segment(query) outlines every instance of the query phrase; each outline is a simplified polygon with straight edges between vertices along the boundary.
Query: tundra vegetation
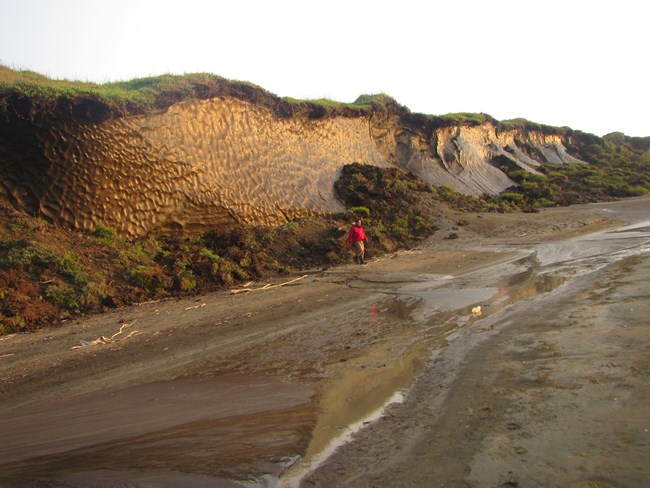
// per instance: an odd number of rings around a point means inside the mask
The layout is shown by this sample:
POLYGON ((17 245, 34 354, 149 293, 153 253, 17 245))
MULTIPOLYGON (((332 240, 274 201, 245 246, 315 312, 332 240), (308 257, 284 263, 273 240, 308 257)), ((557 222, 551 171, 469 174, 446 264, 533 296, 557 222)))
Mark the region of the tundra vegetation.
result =
POLYGON ((220 96, 231 96, 269 107, 277 116, 288 117, 297 114, 307 114, 311 119, 337 115, 353 117, 368 114, 372 111, 393 109, 408 111, 405 107, 398 106, 392 98, 384 94, 362 95, 354 103, 343 103, 327 99, 299 100, 288 97, 281 98, 254 84, 244 81, 230 80, 210 73, 197 73, 182 75, 164 75, 98 84, 90 82, 51 79, 35 72, 24 70, 15 70, 0 64, 0 121, 17 117, 29 120, 55 118, 60 120, 73 119, 78 122, 99 122, 122 116, 150 114, 163 110, 178 102, 209 99, 220 96))

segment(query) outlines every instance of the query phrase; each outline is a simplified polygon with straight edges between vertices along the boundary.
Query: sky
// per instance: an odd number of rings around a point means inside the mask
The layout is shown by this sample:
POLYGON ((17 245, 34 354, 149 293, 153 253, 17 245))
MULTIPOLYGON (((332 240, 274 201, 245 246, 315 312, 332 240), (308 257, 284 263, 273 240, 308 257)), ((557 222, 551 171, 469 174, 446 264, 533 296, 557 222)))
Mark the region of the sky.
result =
POLYGON ((650 2, 643 0, 430 0, 426 1, 305 0, 0 0, 0 63, 15 69, 27 69, 58 79, 71 79, 101 83, 169 73, 176 74, 208 72, 230 79, 252 82, 279 96, 307 99, 325 98, 351 103, 361 94, 386 93, 414 112, 436 115, 459 112, 484 112, 501 121, 520 117, 543 124, 568 127, 601 136, 616 131, 632 136, 650 137, 650 78, 647 73, 650 48, 650 2))

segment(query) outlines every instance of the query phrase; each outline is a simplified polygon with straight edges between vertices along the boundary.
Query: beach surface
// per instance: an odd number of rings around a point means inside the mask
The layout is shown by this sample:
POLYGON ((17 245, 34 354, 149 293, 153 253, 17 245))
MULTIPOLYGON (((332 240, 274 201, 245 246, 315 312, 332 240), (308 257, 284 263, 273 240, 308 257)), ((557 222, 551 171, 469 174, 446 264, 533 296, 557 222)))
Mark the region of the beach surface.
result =
POLYGON ((650 305, 650 197, 548 210, 533 214, 463 214, 449 211, 442 215, 438 232, 414 249, 374 258, 369 244, 369 264, 314 270, 229 292, 143 304, 80 319, 34 333, 0 337, 0 486, 79 487, 420 487, 644 487, 650 484, 650 305))

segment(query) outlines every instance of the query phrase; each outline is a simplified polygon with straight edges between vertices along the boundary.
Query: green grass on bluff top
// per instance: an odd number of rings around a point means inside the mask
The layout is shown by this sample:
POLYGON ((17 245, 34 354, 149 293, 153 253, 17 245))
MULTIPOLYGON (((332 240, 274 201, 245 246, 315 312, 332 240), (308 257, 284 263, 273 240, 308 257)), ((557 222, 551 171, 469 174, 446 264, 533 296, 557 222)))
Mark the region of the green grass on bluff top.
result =
POLYGON ((81 105, 90 101, 103 106, 104 118, 146 114, 162 110, 177 102, 208 99, 220 96, 231 96, 267 106, 283 117, 303 112, 314 118, 334 115, 353 116, 362 115, 378 109, 408 112, 406 108, 400 106, 386 94, 362 95, 354 103, 344 103, 328 99, 300 100, 288 97, 281 98, 254 84, 244 81, 234 81, 210 73, 196 73, 180 75, 167 74, 124 81, 101 83, 52 79, 32 71, 16 70, 0 64, 0 116, 6 119, 20 100, 29 100, 27 113, 22 113, 22 117, 33 118, 37 115, 62 114, 56 107, 81 105))

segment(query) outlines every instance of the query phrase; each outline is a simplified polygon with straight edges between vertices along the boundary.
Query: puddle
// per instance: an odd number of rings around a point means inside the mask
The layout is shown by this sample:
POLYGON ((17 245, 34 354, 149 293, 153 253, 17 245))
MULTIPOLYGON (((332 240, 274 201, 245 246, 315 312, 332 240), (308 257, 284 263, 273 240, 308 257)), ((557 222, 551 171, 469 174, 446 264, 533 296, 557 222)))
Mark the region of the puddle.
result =
POLYGON ((430 275, 418 274, 413 276, 413 280, 396 282, 357 280, 350 285, 355 288, 362 287, 377 292, 385 293, 394 296, 385 301, 383 306, 380 306, 380 311, 388 312, 402 319, 412 319, 418 322, 425 321, 437 312, 449 312, 457 310, 489 300, 498 291, 498 287, 465 287, 457 289, 448 289, 450 285, 454 283, 455 277, 448 275, 430 275))
POLYGON ((546 243, 538 246, 535 255, 540 265, 545 266, 588 258, 597 257, 609 263, 620 258, 647 252, 650 244, 650 232, 648 232, 650 221, 642 221, 634 224, 605 232, 601 232, 558 243, 546 243))
MULTIPOLYGON (((337 370, 336 377, 326 384, 320 393, 321 401, 321 411, 316 426, 313 430, 311 442, 303 460, 282 476, 279 486, 285 488, 298 486, 301 479, 324 462, 341 446, 349 442, 352 436, 370 423, 382 417, 387 407, 403 400, 402 392, 411 386, 413 380, 424 370, 430 350, 425 340, 413 339, 407 344, 398 345, 404 338, 404 334, 397 332, 385 342, 367 350, 364 355, 346 363, 337 370)), ((392 299, 390 303, 398 303, 400 299, 392 299)), ((417 329, 408 329, 412 334, 417 329)))
POLYGON ((432 282, 453 279, 453 276, 449 275, 425 273, 403 272, 392 272, 388 273, 383 273, 376 276, 369 274, 365 277, 363 281, 375 283, 397 283, 432 282))
POLYGON ((376 276, 370 275, 366 276, 362 279, 357 279, 349 282, 348 285, 352 288, 357 288, 372 289, 378 291, 387 291, 392 290, 398 287, 402 288, 405 286, 415 288, 421 287, 427 289, 436 286, 443 286, 455 278, 451 275, 423 274, 403 272, 405 273, 389 273, 386 275, 376 276))
POLYGON ((163 469, 153 472, 146 472, 123 470, 95 470, 69 474, 62 477, 54 478, 56 485, 42 485, 46 486, 64 486, 68 488, 117 488, 135 487, 142 488, 176 488, 180 487, 189 488, 273 488, 277 483, 277 478, 270 475, 264 475, 258 480, 249 482, 220 479, 207 475, 188 473, 163 469))
POLYGON ((419 322, 426 321, 438 312, 449 312, 459 310, 488 301, 500 290, 496 287, 486 287, 484 288, 467 288, 455 290, 440 289, 414 291, 412 290, 400 290, 400 291, 420 298, 421 302, 417 313, 413 315, 413 319, 419 322))
POLYGON ((330 443, 308 462, 300 465, 297 469, 288 471, 280 480, 276 488, 298 488, 302 479, 320 466, 341 446, 349 442, 354 434, 358 432, 369 424, 375 421, 383 416, 387 408, 392 405, 402 403, 404 400, 403 392, 397 391, 390 397, 386 403, 360 420, 350 425, 342 427, 339 435, 330 441, 330 443))
POLYGON ((296 452, 297 446, 304 445, 314 422, 313 390, 308 386, 292 384, 272 376, 223 376, 216 378, 183 379, 110 389, 48 401, 13 411, 6 411, 0 419, 0 430, 3 439, 0 445, 0 486, 3 480, 63 479, 80 484, 67 486, 84 486, 84 473, 102 470, 108 486, 123 486, 114 479, 124 470, 122 482, 149 476, 158 468, 178 473, 170 478, 178 477, 193 466, 201 466, 197 472, 211 472, 214 486, 221 473, 240 473, 247 476, 263 467, 261 474, 279 475, 287 467, 286 452, 296 452))
POLYGON ((650 219, 645 221, 637 222, 633 224, 623 227, 615 229, 606 233, 607 234, 611 234, 632 232, 645 233, 647 237, 647 235, 650 230, 650 219))
POLYGON ((395 296, 387 299, 378 306, 374 306, 374 312, 372 307, 371 310, 371 316, 376 320, 379 314, 387 313, 401 320, 410 320, 414 311, 422 301, 422 298, 411 296, 395 296))

